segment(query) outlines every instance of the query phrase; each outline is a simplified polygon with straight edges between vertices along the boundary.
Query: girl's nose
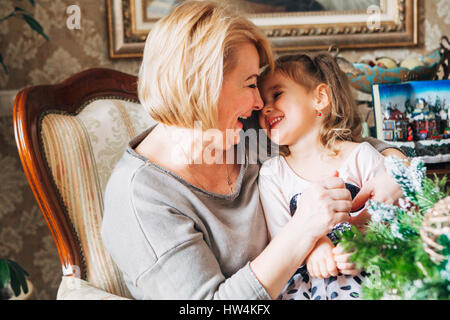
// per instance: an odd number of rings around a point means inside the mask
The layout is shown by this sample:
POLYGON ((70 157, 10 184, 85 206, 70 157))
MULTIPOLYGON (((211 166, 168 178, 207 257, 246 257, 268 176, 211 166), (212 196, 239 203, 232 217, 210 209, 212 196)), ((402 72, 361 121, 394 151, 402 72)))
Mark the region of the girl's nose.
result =
POLYGON ((261 111, 263 115, 270 115, 273 110, 272 106, 270 105, 265 105, 262 110, 263 111, 261 111))

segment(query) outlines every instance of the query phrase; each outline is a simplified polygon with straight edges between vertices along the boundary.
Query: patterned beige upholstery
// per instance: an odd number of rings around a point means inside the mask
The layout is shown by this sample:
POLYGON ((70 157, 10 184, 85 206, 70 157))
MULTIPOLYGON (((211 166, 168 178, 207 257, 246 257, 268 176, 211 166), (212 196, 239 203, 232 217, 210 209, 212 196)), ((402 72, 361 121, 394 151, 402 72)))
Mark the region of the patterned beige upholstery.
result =
POLYGON ((70 279, 74 277, 63 277, 58 294, 58 299, 107 299, 123 297, 132 298, 123 281, 122 275, 105 249, 101 240, 100 231, 103 213, 103 196, 110 173, 122 155, 129 140, 150 126, 155 123, 146 113, 143 107, 136 103, 115 99, 102 99, 91 102, 76 115, 70 115, 58 113, 48 113, 43 117, 41 134, 47 161, 55 182, 69 215, 79 241, 86 267, 86 279, 70 279))

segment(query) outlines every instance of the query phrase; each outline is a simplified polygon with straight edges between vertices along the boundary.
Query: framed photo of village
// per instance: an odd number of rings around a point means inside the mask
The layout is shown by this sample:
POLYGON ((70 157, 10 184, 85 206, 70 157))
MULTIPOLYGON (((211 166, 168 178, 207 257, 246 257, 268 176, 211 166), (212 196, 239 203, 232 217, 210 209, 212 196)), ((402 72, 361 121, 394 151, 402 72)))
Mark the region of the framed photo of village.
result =
POLYGON ((433 81, 417 81, 395 84, 381 84, 373 85, 372 89, 376 131, 376 137, 403 149, 410 157, 421 157, 426 162, 443 162, 450 161, 450 80, 435 80, 433 81))

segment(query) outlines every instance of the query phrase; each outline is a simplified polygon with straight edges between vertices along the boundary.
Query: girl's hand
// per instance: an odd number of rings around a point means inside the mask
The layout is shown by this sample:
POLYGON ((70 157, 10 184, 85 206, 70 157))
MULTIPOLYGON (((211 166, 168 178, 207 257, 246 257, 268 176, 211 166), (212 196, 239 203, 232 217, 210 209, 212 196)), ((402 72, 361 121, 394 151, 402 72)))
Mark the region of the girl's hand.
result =
POLYGON ((395 204, 402 195, 402 191, 401 187, 397 184, 390 174, 386 172, 376 176, 372 179, 365 183, 353 201, 352 207, 352 211, 361 208, 368 200, 372 200, 389 204, 395 204))
POLYGON ((299 224, 308 226, 308 231, 313 238, 318 239, 326 235, 337 224, 349 221, 350 217, 349 214, 352 203, 350 191, 345 188, 345 184, 342 179, 337 177, 338 173, 336 171, 334 176, 327 179, 319 183, 315 183, 308 187, 297 199, 297 209, 293 217, 299 224))
POLYGON ((363 232, 364 232, 367 226, 367 225, 371 219, 371 215, 367 212, 367 209, 365 209, 356 216, 350 218, 349 223, 356 226, 357 227, 363 232))
POLYGON ((345 252, 343 247, 339 244, 332 250, 334 256, 334 260, 339 271, 341 273, 344 275, 349 275, 354 276, 356 275, 361 271, 356 268, 355 264, 350 261, 350 258, 354 251, 349 252, 345 252))
POLYGON ((325 236, 319 239, 315 247, 311 253, 306 260, 306 263, 308 272, 312 277, 322 279, 328 278, 332 276, 336 276, 338 273, 337 267, 334 259, 332 250, 334 247, 333 243, 329 240, 327 236, 325 236))

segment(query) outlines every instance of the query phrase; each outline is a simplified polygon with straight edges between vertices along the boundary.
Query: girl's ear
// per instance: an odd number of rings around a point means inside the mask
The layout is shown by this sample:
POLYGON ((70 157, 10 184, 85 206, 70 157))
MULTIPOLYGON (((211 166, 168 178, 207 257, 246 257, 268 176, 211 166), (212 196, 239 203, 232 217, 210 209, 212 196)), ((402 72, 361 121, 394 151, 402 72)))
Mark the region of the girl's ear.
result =
POLYGON ((331 103, 331 98, 328 85, 327 85, 323 83, 318 85, 314 91, 314 106, 317 111, 324 111, 331 103))

